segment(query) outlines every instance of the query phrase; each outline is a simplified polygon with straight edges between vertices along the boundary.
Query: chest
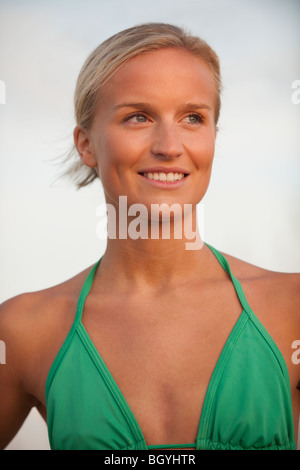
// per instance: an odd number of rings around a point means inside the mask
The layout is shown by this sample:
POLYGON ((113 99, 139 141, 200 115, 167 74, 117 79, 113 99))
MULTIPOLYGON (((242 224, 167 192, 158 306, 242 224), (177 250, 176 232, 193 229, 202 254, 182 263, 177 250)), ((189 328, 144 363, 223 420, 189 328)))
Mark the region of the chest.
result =
POLYGON ((194 442, 197 434, 202 409, 210 379, 221 352, 232 329, 241 312, 241 307, 234 297, 226 295, 222 302, 213 300, 209 293, 200 296, 195 291, 193 296, 176 294, 158 299, 149 298, 125 300, 121 298, 102 298, 101 306, 94 303, 92 297, 87 301, 83 319, 83 325, 135 417, 149 445, 183 443, 194 442))

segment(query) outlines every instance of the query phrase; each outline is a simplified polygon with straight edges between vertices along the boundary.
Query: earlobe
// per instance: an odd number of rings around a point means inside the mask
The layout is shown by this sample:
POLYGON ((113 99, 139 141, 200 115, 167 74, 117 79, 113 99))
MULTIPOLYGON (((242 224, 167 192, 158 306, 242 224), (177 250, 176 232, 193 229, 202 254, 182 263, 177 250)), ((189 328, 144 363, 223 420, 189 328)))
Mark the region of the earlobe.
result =
POLYGON ((89 132, 80 126, 76 126, 73 133, 74 142, 82 163, 89 167, 93 168, 97 166, 97 162, 93 152, 89 134, 89 132))

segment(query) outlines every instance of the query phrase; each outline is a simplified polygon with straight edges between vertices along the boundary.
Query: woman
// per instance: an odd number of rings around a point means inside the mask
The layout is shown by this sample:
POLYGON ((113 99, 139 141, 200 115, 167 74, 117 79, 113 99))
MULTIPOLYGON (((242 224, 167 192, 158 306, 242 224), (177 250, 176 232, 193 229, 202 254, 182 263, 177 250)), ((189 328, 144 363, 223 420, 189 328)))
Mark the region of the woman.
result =
POLYGON ((75 96, 76 126, 73 139, 80 158, 74 169, 80 186, 87 184, 97 177, 101 179, 109 211, 107 248, 100 262, 62 284, 39 292, 22 294, 4 303, 1 308, 0 335, 6 346, 7 364, 1 367, 0 441, 3 448, 16 433, 32 407, 36 406, 47 421, 51 449, 143 449, 164 448, 213 449, 294 449, 299 411, 298 392, 299 370, 292 360, 292 343, 299 338, 299 279, 297 275, 270 272, 221 253, 201 241, 196 228, 196 206, 206 193, 210 178, 220 106, 220 80, 219 61, 214 51, 204 42, 171 25, 147 24, 124 31, 105 41, 88 58, 79 75, 75 96))

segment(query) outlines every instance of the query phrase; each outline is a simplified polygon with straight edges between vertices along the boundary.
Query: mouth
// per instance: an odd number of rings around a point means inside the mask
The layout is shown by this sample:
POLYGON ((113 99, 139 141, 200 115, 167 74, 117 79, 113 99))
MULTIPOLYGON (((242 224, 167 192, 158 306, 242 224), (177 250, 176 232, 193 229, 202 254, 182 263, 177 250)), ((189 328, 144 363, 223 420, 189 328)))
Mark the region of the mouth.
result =
POLYGON ((163 182, 173 182, 181 180, 187 175, 183 173, 173 172, 164 173, 166 172, 157 172, 151 173, 153 172, 149 172, 145 173, 142 173, 143 176, 151 180, 153 180, 163 182))
POLYGON ((177 183, 187 178, 189 174, 182 169, 154 168, 156 169, 152 169, 146 170, 139 172, 140 175, 149 180, 153 182, 168 184, 177 183))

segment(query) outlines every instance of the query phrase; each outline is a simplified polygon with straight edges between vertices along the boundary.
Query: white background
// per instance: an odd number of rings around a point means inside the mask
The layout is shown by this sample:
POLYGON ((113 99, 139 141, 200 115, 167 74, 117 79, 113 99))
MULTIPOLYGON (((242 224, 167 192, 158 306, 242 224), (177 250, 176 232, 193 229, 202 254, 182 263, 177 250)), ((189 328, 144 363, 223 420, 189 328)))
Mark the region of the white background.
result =
MULTIPOLYGON (((290 272, 299 271, 300 261, 299 176, 300 162, 299 153, 300 104, 292 103, 293 82, 300 79, 299 42, 300 1, 296 0, 154 0, 147 2, 131 0, 0 0, 0 79, 6 84, 6 103, 0 106, 0 302, 23 292, 42 289, 63 281, 95 262, 105 250, 105 242, 96 237, 96 209, 104 198, 99 183, 78 191, 68 182, 60 180, 52 184, 63 169, 56 159, 70 148, 73 125, 73 91, 79 70, 87 55, 102 41, 118 31, 139 23, 154 21, 173 23, 184 27, 206 40, 217 52, 221 61, 224 87, 222 108, 212 180, 204 202, 205 240, 221 250, 267 269, 290 272)), ((8 449, 49 449, 46 427, 34 409, 8 449)))

